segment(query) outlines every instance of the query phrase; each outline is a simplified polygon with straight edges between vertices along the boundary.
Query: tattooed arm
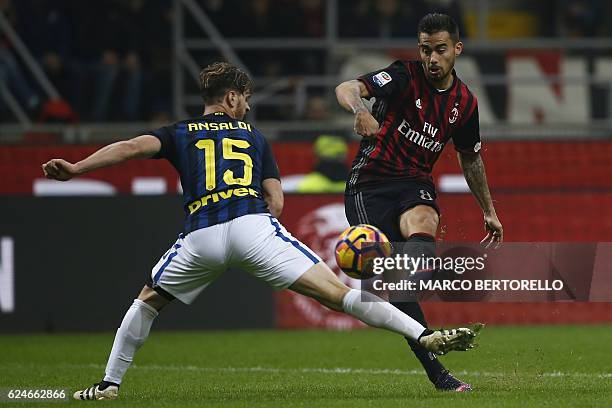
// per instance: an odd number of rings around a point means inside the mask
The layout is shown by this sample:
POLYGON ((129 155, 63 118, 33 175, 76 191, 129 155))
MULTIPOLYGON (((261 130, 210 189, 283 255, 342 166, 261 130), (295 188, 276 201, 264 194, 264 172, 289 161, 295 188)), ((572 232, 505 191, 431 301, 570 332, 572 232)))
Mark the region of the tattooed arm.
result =
POLYGON ((498 245, 503 241, 503 227, 497 216, 492 200, 488 185, 483 161, 480 154, 466 153, 458 152, 458 159, 468 185, 472 193, 475 197, 484 214, 485 229, 488 235, 481 242, 487 242, 487 247, 494 242, 498 245))
POLYGON ((351 80, 342 83, 336 87, 335 91, 338 102, 345 110, 352 112, 355 116, 355 123, 354 128, 356 133, 362 136, 367 137, 375 136, 379 130, 379 125, 375 118, 369 112, 362 99, 371 97, 366 87, 361 81, 355 80, 351 80))

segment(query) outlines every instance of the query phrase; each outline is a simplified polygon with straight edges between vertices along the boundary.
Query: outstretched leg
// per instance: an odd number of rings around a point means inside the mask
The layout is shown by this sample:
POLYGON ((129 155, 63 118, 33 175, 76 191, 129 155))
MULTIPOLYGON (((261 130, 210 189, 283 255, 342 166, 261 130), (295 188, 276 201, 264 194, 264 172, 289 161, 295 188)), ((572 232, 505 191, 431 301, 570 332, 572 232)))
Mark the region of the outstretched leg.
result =
POLYGON ((476 334, 471 330, 467 328, 439 331, 428 330, 424 326, 384 300, 370 293, 349 288, 343 284, 325 263, 319 262, 304 273, 290 288, 298 293, 311 297, 334 310, 343 312, 353 316, 371 326, 392 331, 416 341, 428 350, 436 354, 445 354, 449 351, 456 350, 466 350, 473 347, 473 339, 476 334))
POLYGON ((116 334, 107 364, 103 381, 83 390, 75 392, 74 398, 81 400, 94 400, 113 399, 117 397, 118 389, 124 376, 132 362, 136 352, 144 343, 148 336, 152 325, 160 310, 171 301, 158 294, 151 287, 145 286, 126 313, 116 334))

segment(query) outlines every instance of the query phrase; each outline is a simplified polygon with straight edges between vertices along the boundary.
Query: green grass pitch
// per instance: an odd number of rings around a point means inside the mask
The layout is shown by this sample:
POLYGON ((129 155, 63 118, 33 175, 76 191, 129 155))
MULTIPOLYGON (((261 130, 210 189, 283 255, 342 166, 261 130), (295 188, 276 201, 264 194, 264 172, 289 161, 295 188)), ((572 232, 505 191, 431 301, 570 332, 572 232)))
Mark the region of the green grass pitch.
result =
MULTIPOLYGON (((101 404, 108 407, 360 407, 556 407, 612 407, 612 326, 531 326, 525 327, 488 327, 481 333, 479 349, 464 353, 455 352, 441 358, 447 367, 474 386, 475 391, 467 394, 437 392, 433 389, 402 339, 394 334, 378 330, 361 330, 349 332, 299 331, 157 332, 153 331, 124 380, 119 399, 111 402, 0 402, 0 407, 53 407, 101 404)), ((96 334, 44 335, 0 335, 0 388, 68 388, 72 391, 92 384, 101 378, 114 333, 96 334)))

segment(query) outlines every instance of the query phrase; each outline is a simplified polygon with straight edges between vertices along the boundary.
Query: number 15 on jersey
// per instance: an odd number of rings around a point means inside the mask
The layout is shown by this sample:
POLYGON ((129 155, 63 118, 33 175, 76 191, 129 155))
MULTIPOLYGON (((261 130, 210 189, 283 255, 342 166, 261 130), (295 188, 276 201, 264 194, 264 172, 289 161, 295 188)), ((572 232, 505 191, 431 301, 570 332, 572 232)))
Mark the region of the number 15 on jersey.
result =
POLYGON ((199 140, 195 145, 197 148, 204 151, 205 173, 205 178, 206 190, 210 191, 216 189, 216 181, 217 165, 222 163, 226 160, 239 160, 243 162, 243 177, 236 178, 233 170, 229 169, 225 170, 223 174, 223 181, 228 185, 237 185, 248 186, 252 183, 253 165, 252 159, 248 154, 234 151, 234 148, 243 149, 247 149, 250 145, 249 141, 238 139, 222 138, 222 157, 217 161, 215 145, 216 141, 212 139, 207 139, 199 140))

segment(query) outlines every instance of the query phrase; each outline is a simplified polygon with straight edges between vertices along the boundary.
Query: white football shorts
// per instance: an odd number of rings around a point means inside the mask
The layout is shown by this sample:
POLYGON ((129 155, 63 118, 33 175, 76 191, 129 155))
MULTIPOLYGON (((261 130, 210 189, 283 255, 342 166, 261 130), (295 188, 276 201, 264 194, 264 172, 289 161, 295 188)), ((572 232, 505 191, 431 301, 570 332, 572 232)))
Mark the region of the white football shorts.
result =
POLYGON ((277 219, 268 214, 249 214, 226 222, 194 231, 185 236, 181 234, 176 242, 161 258, 151 271, 152 287, 162 289, 186 304, 191 304, 201 292, 221 274, 230 268, 242 269, 265 281, 278 290, 287 288, 297 280, 303 273, 321 260, 319 256, 290 234, 277 219))

